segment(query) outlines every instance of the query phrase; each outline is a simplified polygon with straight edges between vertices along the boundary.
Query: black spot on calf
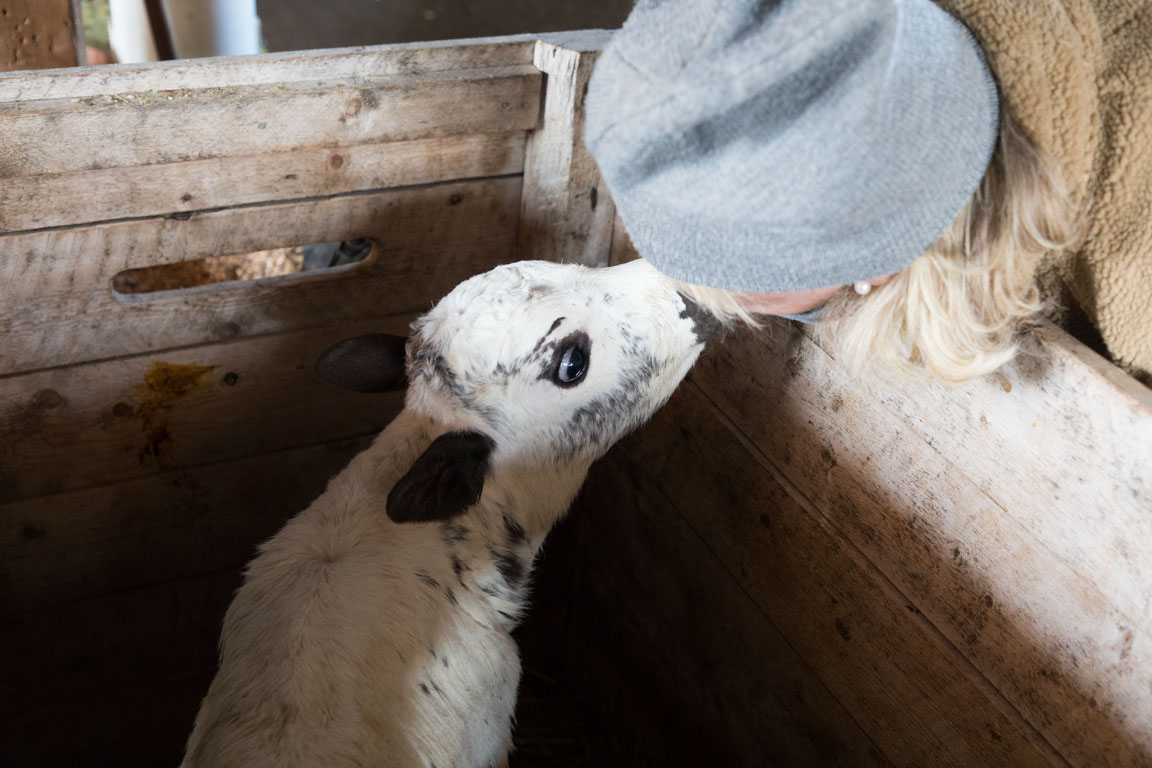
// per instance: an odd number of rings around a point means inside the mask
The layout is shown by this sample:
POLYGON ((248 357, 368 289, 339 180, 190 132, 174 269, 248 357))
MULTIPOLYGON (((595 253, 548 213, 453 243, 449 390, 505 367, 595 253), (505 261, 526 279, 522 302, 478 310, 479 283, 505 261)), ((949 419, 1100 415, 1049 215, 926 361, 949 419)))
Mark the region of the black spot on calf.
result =
POLYGON ((507 584, 514 589, 518 588, 526 575, 524 563, 511 553, 492 550, 491 554, 497 569, 507 584))
POLYGON ((524 543, 526 539, 524 531, 521 525, 506 515, 504 515, 503 520, 506 533, 509 543, 514 544, 524 543))
POLYGON ((723 329, 723 324, 714 316, 686 296, 680 294, 681 298, 685 305, 685 309, 679 316, 683 318, 690 318, 693 322, 693 330, 698 342, 702 343, 717 336, 723 329))

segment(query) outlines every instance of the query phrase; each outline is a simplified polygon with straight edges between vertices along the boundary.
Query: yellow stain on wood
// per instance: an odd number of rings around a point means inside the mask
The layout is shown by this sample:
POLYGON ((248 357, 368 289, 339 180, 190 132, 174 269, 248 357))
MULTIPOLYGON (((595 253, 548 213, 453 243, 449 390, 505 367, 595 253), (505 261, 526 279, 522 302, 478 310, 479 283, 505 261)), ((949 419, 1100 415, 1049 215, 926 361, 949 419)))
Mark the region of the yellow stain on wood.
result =
POLYGON ((151 364, 145 374, 141 388, 153 408, 167 406, 191 392, 206 385, 208 376, 215 367, 190 364, 180 365, 157 361, 151 364))
POLYGON ((169 408, 182 398, 199 389, 207 388, 211 383, 210 375, 215 367, 191 364, 182 365, 156 361, 151 364, 145 373, 142 382, 136 387, 142 397, 134 412, 141 420, 145 441, 138 451, 138 458, 142 466, 151 458, 162 470, 168 468, 172 437, 165 423, 155 424, 153 420, 157 413, 169 408))

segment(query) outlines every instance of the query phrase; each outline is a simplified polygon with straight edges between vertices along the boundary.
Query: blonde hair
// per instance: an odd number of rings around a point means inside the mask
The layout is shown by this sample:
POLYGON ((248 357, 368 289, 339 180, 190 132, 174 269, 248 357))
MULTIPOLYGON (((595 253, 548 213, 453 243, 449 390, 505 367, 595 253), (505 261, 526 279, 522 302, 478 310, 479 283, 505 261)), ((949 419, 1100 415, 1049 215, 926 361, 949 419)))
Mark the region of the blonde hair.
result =
POLYGON ((895 373, 915 379, 932 378, 946 384, 955 384, 996 370, 1015 356, 1023 324, 1043 307, 1034 279, 1036 268, 1045 256, 1070 250, 1079 238, 1079 218, 1061 175, 1025 134, 1014 118, 1002 113, 999 140, 981 184, 963 211, 942 237, 908 267, 863 297, 848 289, 842 291, 827 304, 818 327, 819 338, 831 341, 835 356, 855 373, 895 373))

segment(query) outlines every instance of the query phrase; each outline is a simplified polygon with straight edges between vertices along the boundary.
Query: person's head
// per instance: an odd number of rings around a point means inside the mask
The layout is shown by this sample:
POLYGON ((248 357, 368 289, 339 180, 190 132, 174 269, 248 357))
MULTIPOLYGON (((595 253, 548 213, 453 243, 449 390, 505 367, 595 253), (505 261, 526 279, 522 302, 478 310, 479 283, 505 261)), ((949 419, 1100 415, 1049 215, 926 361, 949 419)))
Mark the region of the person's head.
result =
POLYGON ((885 283, 860 296, 850 288, 842 289, 827 303, 818 322, 819 334, 836 345, 838 358, 853 371, 894 372, 913 378, 931 377, 944 383, 957 383, 992 372, 1015 356, 1022 326, 1042 308, 1034 277, 1036 268, 1047 255, 1058 254, 1074 246, 1079 236, 1079 217, 1056 166, 1042 155, 1005 111, 997 146, 981 183, 957 219, 927 251, 885 283))
POLYGON ((738 316, 751 307, 812 322, 818 308, 822 333, 842 346, 842 358, 857 370, 875 368, 955 382, 993 370, 1013 355, 1019 323, 1039 308, 1032 275, 1043 254, 1067 247, 1075 238, 1077 218, 1060 179, 999 103, 996 84, 974 37, 929 0, 818 0, 719 2, 715 0, 650 0, 640 5, 598 64, 589 94, 586 137, 640 254, 680 281, 744 294, 737 301, 700 287, 693 297, 738 316))

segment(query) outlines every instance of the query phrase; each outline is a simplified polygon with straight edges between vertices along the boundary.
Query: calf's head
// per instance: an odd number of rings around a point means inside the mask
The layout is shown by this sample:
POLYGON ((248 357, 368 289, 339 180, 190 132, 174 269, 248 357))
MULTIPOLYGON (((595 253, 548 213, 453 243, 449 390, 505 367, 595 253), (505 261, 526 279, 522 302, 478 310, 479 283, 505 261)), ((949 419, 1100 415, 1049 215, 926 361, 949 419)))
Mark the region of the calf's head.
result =
MULTIPOLYGON (((641 260, 603 270, 544 262, 522 262, 502 266, 463 282, 414 324, 407 346, 407 408, 427 417, 440 435, 393 490, 387 511, 395 521, 445 519, 463 511, 479 498, 485 477, 505 467, 562 469, 569 466, 580 472, 624 435, 647 420, 671 395, 720 324, 677 291, 677 285, 641 260)), ((342 345, 345 358, 358 359, 354 340, 342 345)), ((365 345, 366 353, 379 355, 380 339, 365 345)))

